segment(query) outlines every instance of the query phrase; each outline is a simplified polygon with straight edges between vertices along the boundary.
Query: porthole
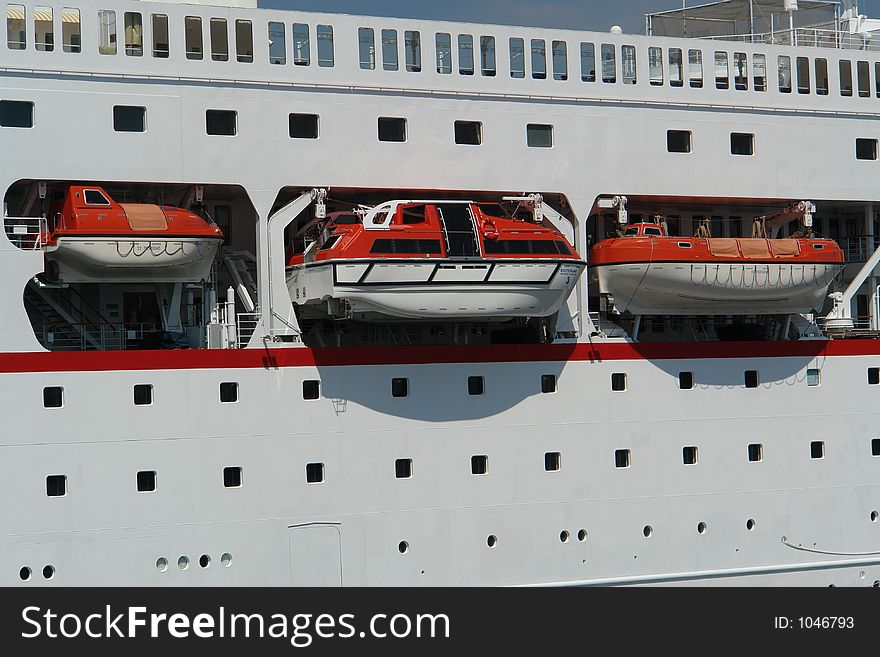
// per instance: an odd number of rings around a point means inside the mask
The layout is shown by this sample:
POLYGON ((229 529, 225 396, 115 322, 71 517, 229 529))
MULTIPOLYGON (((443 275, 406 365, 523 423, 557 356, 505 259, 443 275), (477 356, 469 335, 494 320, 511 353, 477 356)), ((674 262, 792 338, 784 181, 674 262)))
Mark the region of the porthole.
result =
POLYGON ((697 532, 702 535, 706 533, 707 529, 707 524, 704 522, 700 522, 697 526, 697 532))
POLYGON ((563 530, 560 534, 559 538, 562 543, 566 543, 569 541, 570 535, 568 531, 567 530, 563 530))
POLYGON ((586 530, 584 529, 580 529, 577 535, 578 541, 582 542, 586 541, 588 534, 586 530))
POLYGON ((880 516, 876 510, 872 511, 870 517, 871 521, 875 523, 878 522, 878 518, 880 518, 880 516))
POLYGON ((178 560, 178 567, 184 571, 188 569, 190 564, 189 558, 185 556, 181 556, 178 560))
POLYGON ((206 569, 211 566, 211 559, 209 555, 204 554, 199 557, 199 564, 201 568, 206 569))
POLYGON ((756 522, 753 518, 749 518, 746 523, 746 527, 748 531, 752 531, 754 530, 756 526, 756 522))
POLYGON ((19 572, 19 576, 22 581, 30 581, 32 574, 32 570, 28 567, 22 567, 19 572))
POLYGON ((221 557, 221 565, 224 567, 228 567, 231 565, 232 561, 232 555, 229 553, 224 553, 221 557))
POLYGON ((398 551, 402 554, 407 554, 409 550, 409 545, 407 541, 401 541, 398 546, 398 551))
POLYGON ((646 525, 643 529, 643 534, 645 538, 651 538, 653 534, 653 529, 650 525, 646 525))
POLYGON ((487 539, 487 544, 489 548, 494 548, 497 546, 498 540, 496 536, 494 535, 490 535, 487 539))
POLYGON ((166 572, 168 569, 168 560, 163 557, 159 557, 156 562, 156 567, 159 572, 166 572))
POLYGON ((49 580, 53 579, 55 575, 55 568, 51 565, 47 565, 43 568, 42 573, 44 579, 49 580))

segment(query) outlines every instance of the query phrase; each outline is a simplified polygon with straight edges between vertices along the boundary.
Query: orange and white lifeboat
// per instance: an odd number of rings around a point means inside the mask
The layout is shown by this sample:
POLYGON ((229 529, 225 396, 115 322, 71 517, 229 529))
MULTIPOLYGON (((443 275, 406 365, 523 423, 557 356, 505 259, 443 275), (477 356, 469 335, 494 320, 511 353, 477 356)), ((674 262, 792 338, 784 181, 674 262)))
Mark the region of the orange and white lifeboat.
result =
POLYGON ((656 224, 635 224, 628 227, 622 237, 604 240, 592 247, 589 256, 589 277, 618 313, 629 312, 635 315, 741 315, 805 313, 821 309, 833 279, 845 265, 842 251, 833 240, 812 238, 768 239, 709 238, 668 237, 656 224))
POLYGON ((291 300, 299 306, 318 306, 333 300, 344 301, 351 313, 363 318, 386 317, 417 319, 445 318, 481 321, 527 317, 549 317, 560 310, 586 265, 564 236, 551 227, 510 217, 499 205, 462 201, 392 201, 359 213, 332 214, 319 240, 289 259, 287 279, 291 300))
POLYGON ((57 279, 66 282, 198 282, 209 278, 211 267, 223 239, 222 230, 196 214, 173 207, 143 204, 118 204, 102 188, 71 186, 53 203, 48 233, 45 237, 46 259, 57 266, 57 279))

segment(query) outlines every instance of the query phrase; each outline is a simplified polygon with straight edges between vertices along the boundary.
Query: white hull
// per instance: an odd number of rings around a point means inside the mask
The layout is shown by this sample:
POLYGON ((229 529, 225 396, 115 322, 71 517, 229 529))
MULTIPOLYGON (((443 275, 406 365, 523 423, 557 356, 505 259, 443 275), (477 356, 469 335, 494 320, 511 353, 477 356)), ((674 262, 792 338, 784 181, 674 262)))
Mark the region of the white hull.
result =
POLYGON ((610 294, 618 311, 641 315, 659 314, 672 315, 725 315, 784 314, 813 312, 823 306, 832 280, 842 270, 842 265, 831 264, 665 263, 630 263, 597 266, 590 269, 591 280, 598 283, 600 294, 610 294))

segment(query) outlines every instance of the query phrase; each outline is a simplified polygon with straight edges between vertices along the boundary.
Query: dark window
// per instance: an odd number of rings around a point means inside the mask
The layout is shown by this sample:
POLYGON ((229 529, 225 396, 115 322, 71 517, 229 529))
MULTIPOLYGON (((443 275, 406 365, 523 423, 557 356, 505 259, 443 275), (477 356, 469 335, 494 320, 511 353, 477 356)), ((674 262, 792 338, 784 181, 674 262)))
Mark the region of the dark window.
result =
POLYGON ((751 462, 758 462, 762 461, 763 457, 763 446, 760 444, 749 444, 748 447, 748 460, 751 462))
POLYGON ((686 465, 692 465, 697 464, 698 452, 698 448, 694 446, 688 446, 683 448, 683 463, 686 465))
POLYGON ((840 91, 841 96, 849 97, 853 95, 852 65, 850 61, 846 60, 840 60, 839 65, 840 91))
POLYGON ((316 380, 304 380, 302 386, 304 400, 316 400, 320 398, 320 381, 316 380))
POLYGON ((220 392, 220 401, 223 403, 234 403, 238 401, 238 383, 234 382, 224 382, 220 384, 219 394, 220 392))
POLYGON ((324 482, 324 463, 310 463, 306 465, 306 477, 307 483, 314 484, 324 482))
POLYGON ((484 252, 488 255, 571 255, 571 251, 566 243, 550 239, 538 240, 519 239, 514 240, 484 240, 484 252))
POLYGON ((51 475, 46 477, 46 488, 47 496, 51 497, 62 496, 66 496, 66 489, 67 477, 64 475, 51 475))
POLYGON ((871 440, 871 448, 872 456, 880 456, 880 438, 876 438, 871 440))
POLYGON ((856 140, 856 158, 859 160, 878 160, 878 140, 874 139, 868 139, 860 138, 856 140))
POLYGON ((61 408, 63 405, 63 387, 45 387, 43 390, 43 403, 45 408, 61 408))
POLYGON ((153 396, 153 386, 149 384, 139 384, 134 386, 133 393, 133 400, 135 405, 151 405, 153 396))
POLYGON ((824 458, 825 452, 825 445, 823 441, 812 441, 810 445, 810 453, 812 459, 820 459, 824 458))
POLYGON ((425 223, 426 219, 426 206, 422 205, 417 206, 412 206, 404 208, 401 213, 402 221, 403 225, 408 225, 425 223))
POLYGON ((6 101, 0 101, 0 127, 28 128, 32 128, 34 124, 34 103, 22 101, 6 101))
POLYGON ((482 123, 470 121, 456 121, 454 124, 455 138, 455 144, 472 145, 481 145, 482 141, 482 123))
POLYGON ((810 73, 809 58, 805 57, 797 57, 795 64, 797 84, 798 94, 811 94, 810 77, 810 73))
POLYGON ((545 470, 549 472, 561 470, 561 452, 549 452, 545 453, 544 464, 545 470))
POLYGON ((527 146, 535 148, 551 148, 553 145, 553 126, 541 124, 527 124, 527 146))
POLYGON ((223 478, 224 486, 228 488, 236 488, 242 486, 242 467, 225 467, 223 470, 223 478))
POLYGON ((332 235, 320 246, 320 250, 323 251, 331 250, 337 243, 341 239, 342 235, 332 235))
POLYGON ((488 471, 488 455, 475 455, 471 457, 471 467, 473 475, 486 475, 488 471))
POLYGON ((692 372, 679 372, 679 385, 680 389, 684 390, 688 390, 693 389, 694 385, 694 377, 692 372))
POLYGON ((468 378, 468 394, 471 396, 479 396, 484 394, 485 388, 484 378, 481 376, 472 376, 468 378))
POLYGON ((615 451, 615 468, 626 468, 630 467, 631 463, 631 453, 629 449, 619 449, 615 451))
POLYGON ((378 137, 379 141, 388 142, 406 142, 407 138, 407 122, 405 118, 400 118, 380 117, 378 120, 378 137))
POLYGON ((113 111, 113 118, 114 130, 118 132, 145 132, 146 128, 146 108, 134 106, 114 106, 113 111))
POLYGON ((397 459, 395 462, 395 476, 399 479, 406 479, 412 477, 412 469, 413 463, 412 459, 397 459))
POLYGON ((441 252, 441 245, 439 240, 399 239, 375 239, 371 247, 370 254, 392 254, 415 255, 439 255, 441 252))
POLYGON ((392 378, 392 396, 396 398, 401 398, 408 397, 409 391, 409 384, 407 378, 392 378))
POLYGON ((676 153, 691 153, 691 131, 669 130, 667 133, 667 148, 669 152, 676 153))
POLYGON ((208 135, 229 136, 235 136, 237 133, 237 112, 229 110, 206 110, 206 131, 208 135))
POLYGON ((319 136, 319 116, 314 114, 303 114, 291 113, 289 116, 289 134, 291 138, 302 139, 317 139, 319 136))
POLYGON ((736 155, 745 155, 750 156, 754 154, 754 135, 747 133, 731 133, 730 139, 731 147, 731 154, 736 155))
POLYGON ((557 392, 557 377, 554 375, 542 375, 541 380, 541 390, 543 394, 549 394, 557 392))
POLYGON ((880 384, 880 368, 868 368, 868 385, 876 385, 880 384))
POLYGON ((152 492, 156 490, 157 474, 155 471, 141 471, 137 473, 136 479, 138 492, 152 492))
POLYGON ((759 375, 758 371, 753 370, 749 370, 744 373, 744 383, 746 388, 757 388, 759 385, 759 375))
POLYGON ((613 391, 627 391, 627 373, 612 373, 611 380, 611 386, 613 391))

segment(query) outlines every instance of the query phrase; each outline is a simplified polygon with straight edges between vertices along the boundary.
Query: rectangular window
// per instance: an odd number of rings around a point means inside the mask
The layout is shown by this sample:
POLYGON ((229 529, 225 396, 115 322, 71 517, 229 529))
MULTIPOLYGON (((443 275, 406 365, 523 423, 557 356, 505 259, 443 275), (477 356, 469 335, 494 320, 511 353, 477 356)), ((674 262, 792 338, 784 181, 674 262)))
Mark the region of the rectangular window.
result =
POLYGON ((878 160, 878 140, 874 139, 867 139, 861 138, 856 140, 856 159, 861 160, 878 160))
POLYGON ((12 101, 6 100, 0 102, 0 127, 25 128, 32 128, 34 125, 34 103, 23 101, 12 101))
POLYGON ((541 380, 541 390, 542 394, 554 394, 557 390, 557 378, 555 375, 551 375, 542 375, 541 380))
POLYGON ((486 475, 488 472, 488 455, 475 455, 471 457, 471 470, 473 475, 486 475))
POLYGON ((754 134, 746 133, 731 133, 730 139, 731 147, 731 154, 736 155, 742 155, 749 156, 754 155, 754 134))
POLYGON ((875 92, 877 97, 880 98, 880 61, 875 64, 875 69, 874 73, 875 77, 875 92))
POLYGON ((806 378, 808 386, 813 387, 819 387, 821 378, 821 373, 819 369, 811 368, 807 370, 807 374, 806 378))
POLYGON ((810 447, 810 453, 812 459, 823 459, 825 455, 825 445, 823 441, 812 441, 810 447))
POLYGON ((317 54, 319 67, 333 67, 335 64, 333 27, 329 25, 317 25, 317 54))
POLYGON ((755 54, 753 57, 753 66, 754 90, 760 92, 766 92, 768 87, 767 80, 767 69, 766 56, 762 54, 755 54))
POLYGON ((253 26, 251 21, 238 19, 235 23, 236 58, 239 63, 253 63, 254 58, 253 26))
POLYGON ((151 16, 152 28, 152 56, 155 58, 169 58, 170 53, 169 44, 169 27, 167 15, 159 14, 154 14, 151 16))
POLYGON ((143 31, 142 14, 137 12, 124 12, 124 19, 125 43, 125 51, 126 55, 139 57, 143 55, 143 31))
POLYGON ((778 88, 781 93, 791 93, 792 89, 792 81, 791 58, 788 56, 778 56, 778 88))
POLYGON ((300 139, 317 139, 319 136, 319 116, 314 114, 305 114, 291 113, 289 116, 289 134, 291 138, 300 139))
POLYGON ((360 68, 366 70, 374 70, 376 66, 375 39, 373 28, 359 28, 358 32, 359 48, 359 60, 360 68))
POLYGON ((154 471, 138 471, 136 477, 136 486, 138 492, 155 492, 157 488, 157 473, 154 471))
POLYGON ((54 51, 54 41, 53 10, 51 7, 41 6, 35 6, 34 11, 35 47, 37 51, 50 52, 54 51))
POLYGON ((315 463, 310 463, 306 465, 306 481, 310 484, 316 484, 323 483, 325 478, 324 471, 324 464, 317 462, 315 463))
POLYGON ((663 86, 664 82, 663 59, 663 52, 661 47, 648 47, 649 79, 650 85, 655 86, 663 86))
POLYGON ((311 62, 309 24, 293 23, 293 62, 295 66, 309 66, 311 62))
POLYGON ((695 446, 688 446, 683 448, 682 456, 683 460, 683 464, 688 465, 696 465, 698 462, 698 448, 695 446))
POLYGON ((811 93, 810 72, 809 58, 805 57, 797 57, 795 61, 797 88, 799 94, 805 95, 811 93))
POLYGON ((848 97, 853 95, 852 64, 847 60, 841 60, 839 63, 840 91, 840 96, 848 97))
POLYGON ((753 370, 749 370, 744 372, 744 384, 746 388, 757 388, 759 385, 759 375, 758 371, 753 370))
POLYGON ((66 492, 67 477, 64 475, 49 475, 46 479, 46 492, 48 497, 61 497, 66 496, 67 490, 66 492))
POLYGON ((208 135, 225 136, 235 136, 237 133, 237 112, 230 110, 206 110, 206 131, 208 135))
POLYGON ((134 386, 133 391, 133 401, 135 405, 145 406, 152 405, 153 401, 153 386, 150 384, 139 384, 134 386))
POLYGON ((475 66, 474 55, 474 47, 473 36, 469 34, 460 34, 458 37, 458 50, 459 72, 462 75, 474 75, 475 66))
POLYGON ((398 46, 397 31, 385 29, 381 31, 382 49, 383 69, 387 71, 397 71, 399 67, 398 46))
POLYGON ((611 378, 611 385, 612 391, 618 392, 622 392, 627 390, 627 373, 612 373, 611 378))
POLYGON ((546 45, 544 39, 532 39, 530 43, 532 75, 532 79, 547 79, 546 45))
POLYGON ((236 382, 221 382, 219 388, 219 397, 221 403, 237 403, 239 396, 239 384, 236 382))
POLYGON ((679 388, 683 390, 689 390, 694 388, 694 379, 693 372, 679 372, 679 388))
POLYGON ((194 16, 187 16, 185 19, 185 40, 186 58, 192 60, 203 60, 203 47, 202 18, 194 16))
POLYGON ((216 18, 211 18, 209 26, 211 45, 211 56, 213 61, 228 61, 229 56, 228 32, 226 19, 216 18))
POLYGON ((64 7, 62 10, 62 39, 64 52, 69 53, 81 53, 81 28, 80 13, 79 9, 64 7))
POLYGON ((619 449, 615 451, 615 468, 629 468, 631 465, 631 451, 628 449, 619 449))
POLYGON ((523 38, 511 38, 509 41, 510 57, 510 73, 511 77, 520 79, 525 77, 525 47, 523 38))
POLYGON ((748 59, 746 53, 735 52, 733 57, 734 75, 734 84, 735 90, 745 91, 749 89, 748 66, 748 59))
POLYGON ((378 120, 378 137, 379 141, 388 142, 396 142, 401 143, 407 141, 407 129, 406 131, 407 122, 405 118, 380 117, 378 120))
POLYGON ((286 42, 285 27, 284 23, 276 22, 268 22, 269 57, 270 63, 276 65, 282 65, 286 64, 286 42))
POLYGON ((671 48, 668 53, 669 61, 669 83, 671 87, 683 87, 683 54, 681 49, 675 48, 671 48))
POLYGON ((113 120, 114 130, 118 132, 126 132, 143 133, 146 129, 146 108, 135 106, 114 106, 113 111, 113 120))
POLYGON ((26 49, 27 43, 26 13, 24 5, 15 5, 11 4, 7 6, 7 47, 11 50, 22 50, 26 49))
POLYGON ((880 457, 880 438, 874 438, 871 442, 871 450, 872 456, 876 457, 880 457))
POLYGON ((870 67, 868 61, 857 61, 857 72, 859 97, 867 98, 871 96, 870 83, 870 67))
POLYGON ((451 74, 453 69, 452 54, 452 46, 451 35, 447 33, 437 33, 435 36, 437 72, 444 75, 451 74))
POLYGON ((748 458, 749 462, 759 462, 763 460, 763 446, 760 444, 750 444, 747 451, 748 453, 748 458))
POLYGON ((98 10, 99 40, 99 53, 103 55, 115 55, 117 52, 117 35, 116 12, 111 10, 98 10))
POLYGON ((470 121, 455 121, 454 125, 455 143, 465 145, 481 145, 482 141, 482 123, 470 121))
POLYGON ((703 51, 691 49, 688 54, 689 60, 689 84, 691 88, 703 88, 703 75, 702 52, 703 51))
POLYGON ((729 89, 729 73, 728 56, 727 52, 721 51, 716 51, 714 54, 715 70, 715 75, 716 89, 720 89, 722 90, 729 89))
POLYGON ((409 72, 421 72, 422 68, 420 32, 416 31, 405 31, 404 38, 404 42, 406 69, 409 72))
POLYGON ((413 459, 396 459, 395 464, 395 477, 398 479, 408 479, 412 477, 413 467, 413 459))
POLYGON ((484 377, 478 376, 470 376, 468 379, 468 392, 469 396, 482 396, 485 391, 485 382, 484 377))
POLYGON ((616 83, 617 79, 616 54, 614 44, 602 44, 601 47, 602 81, 605 83, 616 83))
POLYGON ((45 408, 59 408, 63 407, 63 387, 53 386, 55 387, 47 387, 43 388, 43 404, 45 408))
POLYGON ((815 77, 816 91, 817 95, 828 95, 829 91, 829 76, 828 72, 827 59, 823 58, 817 58, 815 61, 815 77))
POLYGON ((544 458, 544 463, 545 471, 552 472, 560 471, 561 467, 561 452, 546 452, 544 458))
POLYGON ((242 486, 243 474, 242 468, 237 466, 231 466, 223 468, 223 479, 224 487, 231 488, 239 488, 242 486))
POLYGON ((409 380, 406 378, 393 378, 391 383, 392 395, 395 398, 404 398, 409 396, 409 380))
POLYGON ((671 153, 691 153, 691 131, 673 130, 667 130, 667 150, 671 153))
POLYGON ((554 80, 564 81, 568 79, 567 43, 564 41, 557 40, 552 42, 552 56, 553 74, 554 80))
POLYGON ((497 72, 496 53, 496 48, 495 37, 491 36, 480 36, 480 61, 481 75, 491 77, 495 77, 497 72))
POLYGON ((581 79, 585 82, 596 82, 595 50, 594 43, 584 42, 580 44, 581 66, 581 79))
POLYGON ((623 45, 621 49, 622 77, 623 84, 631 84, 633 85, 637 83, 637 75, 636 50, 634 46, 623 45))
POLYGON ((535 148, 551 148, 553 145, 553 126, 542 124, 527 124, 527 146, 535 148))
POLYGON ((302 385, 303 397, 304 400, 318 400, 320 397, 320 381, 316 380, 305 380, 302 385))
POLYGON ((880 385, 880 368, 873 367, 867 370, 868 382, 869 385, 880 385))

